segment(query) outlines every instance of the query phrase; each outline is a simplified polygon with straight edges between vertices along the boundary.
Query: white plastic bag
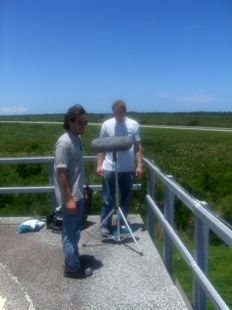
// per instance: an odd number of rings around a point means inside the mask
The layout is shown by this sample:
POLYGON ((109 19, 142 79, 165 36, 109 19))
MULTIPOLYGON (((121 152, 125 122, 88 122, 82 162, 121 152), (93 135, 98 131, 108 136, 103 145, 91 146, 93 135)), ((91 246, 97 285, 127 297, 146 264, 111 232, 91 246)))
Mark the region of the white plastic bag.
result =
POLYGON ((41 220, 33 219, 29 219, 31 220, 28 220, 19 225, 18 230, 17 228, 17 233, 35 232, 39 231, 45 226, 45 222, 41 220))

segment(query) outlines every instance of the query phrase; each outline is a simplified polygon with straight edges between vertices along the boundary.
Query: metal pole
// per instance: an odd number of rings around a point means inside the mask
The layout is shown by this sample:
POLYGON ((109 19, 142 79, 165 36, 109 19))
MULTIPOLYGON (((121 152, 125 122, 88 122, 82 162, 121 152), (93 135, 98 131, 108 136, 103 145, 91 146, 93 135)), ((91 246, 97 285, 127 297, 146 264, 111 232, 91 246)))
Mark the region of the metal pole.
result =
MULTIPOLYGON (((153 241, 154 235, 155 221, 155 217, 154 213, 149 205, 147 205, 147 229, 149 234, 153 241)), ((148 195, 154 200, 155 200, 155 175, 152 169, 149 169, 148 179, 147 190, 148 195)))
MULTIPOLYGON (((48 167, 49 177, 49 185, 53 186, 54 188, 54 159, 49 159, 48 167)), ((55 210, 56 202, 54 189, 51 193, 50 191, 50 212, 54 211, 55 210)))
MULTIPOLYGON (((170 275, 172 274, 172 266, 173 248, 173 244, 171 239, 167 233, 168 232, 164 231, 164 236, 163 251, 164 261, 166 268, 170 275)), ((164 217, 173 228, 174 214, 174 196, 170 190, 166 187, 165 190, 165 194, 164 213, 164 217)))
MULTIPOLYGON (((194 254, 195 260, 198 265, 205 274, 206 275, 207 275, 208 267, 208 247, 209 229, 208 227, 203 221, 196 217, 195 219, 194 234, 194 246, 195 244, 194 250, 194 254)), ((194 309, 205 310, 206 308, 206 298, 205 293, 204 291, 194 276, 193 278, 193 283, 192 290, 193 290, 192 294, 193 298, 193 307, 194 309)))
MULTIPOLYGON (((114 168, 115 172, 115 206, 118 207, 119 207, 119 192, 118 177, 117 160, 117 155, 115 151, 113 153, 114 168)), ((117 210, 116 218, 117 230, 117 239, 119 242, 121 238, 120 233, 120 228, 121 230, 120 224, 120 220, 121 216, 118 208, 117 210)))

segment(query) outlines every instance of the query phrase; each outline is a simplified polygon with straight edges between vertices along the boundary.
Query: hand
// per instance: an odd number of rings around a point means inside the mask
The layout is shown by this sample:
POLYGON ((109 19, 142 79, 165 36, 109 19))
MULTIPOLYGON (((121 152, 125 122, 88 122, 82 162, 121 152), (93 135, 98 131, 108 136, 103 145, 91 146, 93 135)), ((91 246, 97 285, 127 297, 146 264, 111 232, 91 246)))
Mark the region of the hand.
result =
POLYGON ((71 199, 67 201, 67 212, 70 214, 75 214, 76 212, 77 207, 76 205, 76 201, 75 203, 74 199, 71 199))
POLYGON ((137 165, 135 172, 135 176, 139 178, 141 178, 143 174, 143 170, 142 167, 138 166, 137 165))

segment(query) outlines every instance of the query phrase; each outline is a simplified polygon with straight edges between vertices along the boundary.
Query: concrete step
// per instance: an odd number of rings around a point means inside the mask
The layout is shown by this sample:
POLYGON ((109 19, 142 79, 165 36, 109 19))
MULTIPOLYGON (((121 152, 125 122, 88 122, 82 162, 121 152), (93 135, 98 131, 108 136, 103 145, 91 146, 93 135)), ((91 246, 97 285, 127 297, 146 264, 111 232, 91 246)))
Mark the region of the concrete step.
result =
POLYGON ((0 297, 0 307, 7 310, 16 309, 20 310, 29 309, 43 310, 52 309, 72 310, 97 309, 101 310, 154 309, 181 310, 187 308, 179 292, 168 275, 159 254, 147 232, 139 215, 128 215, 136 239, 143 252, 141 256, 136 245, 130 235, 118 242, 110 238, 102 238, 99 230, 96 231, 99 221, 99 216, 88 216, 88 227, 82 231, 79 245, 81 254, 91 255, 92 261, 93 275, 83 280, 76 280, 63 277, 63 256, 61 244, 61 235, 45 228, 38 232, 32 233, 16 234, 16 228, 27 218, 0 218, 0 270, 1 274, 0 297), (85 247, 82 246, 95 230, 94 234, 85 247))

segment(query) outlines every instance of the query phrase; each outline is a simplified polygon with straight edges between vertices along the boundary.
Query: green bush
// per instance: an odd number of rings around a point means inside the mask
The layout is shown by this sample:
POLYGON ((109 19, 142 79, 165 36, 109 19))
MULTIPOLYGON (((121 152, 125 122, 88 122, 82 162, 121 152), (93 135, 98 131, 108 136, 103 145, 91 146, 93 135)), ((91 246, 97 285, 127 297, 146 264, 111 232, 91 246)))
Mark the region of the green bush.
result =
POLYGON ((219 205, 219 211, 221 214, 221 215, 227 222, 232 224, 232 194, 229 194, 222 198, 219 205))

